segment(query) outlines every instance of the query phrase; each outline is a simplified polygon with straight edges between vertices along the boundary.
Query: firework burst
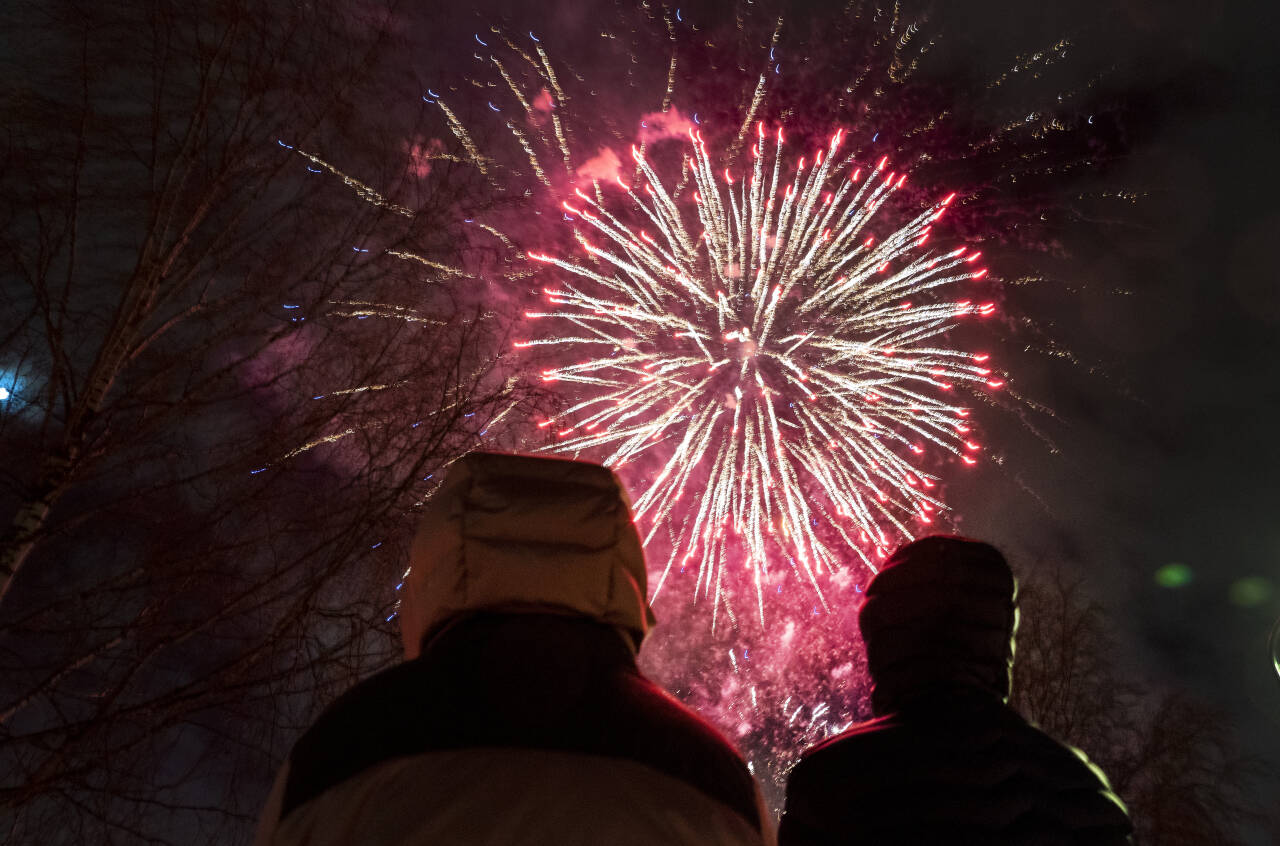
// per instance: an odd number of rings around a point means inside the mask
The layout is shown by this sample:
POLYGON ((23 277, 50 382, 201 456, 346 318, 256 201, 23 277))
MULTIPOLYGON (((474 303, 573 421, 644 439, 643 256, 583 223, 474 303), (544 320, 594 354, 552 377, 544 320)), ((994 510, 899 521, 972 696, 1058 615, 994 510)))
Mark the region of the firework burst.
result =
MULTIPOLYGON (((420 296, 474 297, 492 323, 513 327, 522 376, 548 380, 532 422, 527 405, 477 417, 477 435, 602 461, 622 469, 647 541, 662 621, 645 648, 645 670, 731 735, 754 763, 776 811, 787 772, 801 748, 869 714, 867 682, 854 614, 870 571, 896 542, 948 521, 941 480, 987 452, 971 430, 970 403, 1045 412, 958 340, 960 323, 994 313, 994 301, 1042 278, 1024 271, 993 290, 975 249, 1003 249, 1001 267, 1016 268, 1017 251, 1054 251, 1060 222, 1089 220, 1060 190, 1080 169, 1116 154, 1114 122, 1093 103, 1096 73, 1067 62, 1069 39, 1029 46, 987 75, 956 74, 947 57, 970 69, 967 45, 942 39, 938 20, 856 1, 788 41, 775 15, 748 3, 730 20, 699 26, 667 7, 619 4, 592 16, 588 29, 547 32, 494 26, 461 35, 444 56, 461 70, 438 73, 421 94, 425 127, 409 146, 411 181, 384 194, 300 148, 307 172, 332 177, 413 237, 372 236, 355 251, 359 259, 410 269, 431 284, 401 301, 379 290, 316 304, 328 312, 392 326, 433 315, 420 296), (422 226, 421 202, 453 196, 451 211, 422 226)), ((1062 357, 1030 319, 1014 317, 985 333, 1002 360, 1024 352, 1062 357)), ((379 374, 358 397, 389 396, 414 384, 379 374)), ((305 451, 366 430, 336 423, 334 433, 303 445, 305 451)), ((367 425, 419 425, 390 411, 367 425)), ((421 480, 424 499, 440 480, 429 474, 421 480)))
POLYGON ((691 129, 679 185, 670 189, 642 151, 631 149, 643 185, 615 184, 625 203, 609 202, 600 183, 563 204, 588 262, 531 252, 529 257, 558 269, 555 286, 544 290, 555 310, 527 313, 575 332, 518 342, 516 346, 551 345, 565 356, 581 351, 584 360, 543 370, 543 379, 579 385, 585 398, 541 426, 556 428, 558 452, 594 451, 615 467, 657 450, 661 463, 635 500, 635 514, 648 524, 646 543, 665 530, 673 541, 657 590, 675 567, 697 566, 697 593, 715 598, 715 614, 726 600, 725 567, 747 566, 761 623, 772 562, 783 561, 825 601, 819 577, 848 565, 851 551, 867 568, 946 505, 937 495, 938 477, 925 466, 930 451, 974 464, 969 412, 954 396, 958 383, 1000 387, 982 356, 948 348, 942 338, 962 316, 991 314, 994 304, 935 299, 934 289, 984 277, 977 252, 929 249, 931 228, 955 197, 949 194, 882 238, 869 234, 880 210, 907 177, 887 170, 887 159, 866 167, 841 152, 842 130, 810 160, 800 159, 789 176, 782 128, 768 134, 759 123, 746 175, 715 168, 700 133, 691 129))

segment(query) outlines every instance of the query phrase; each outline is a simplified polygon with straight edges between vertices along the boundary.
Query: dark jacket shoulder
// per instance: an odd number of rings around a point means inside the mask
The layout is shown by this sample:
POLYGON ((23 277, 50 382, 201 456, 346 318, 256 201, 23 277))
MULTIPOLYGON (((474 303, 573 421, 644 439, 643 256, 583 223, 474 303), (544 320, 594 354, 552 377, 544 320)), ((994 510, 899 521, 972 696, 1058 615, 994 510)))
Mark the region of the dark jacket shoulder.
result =
POLYGON ((891 714, 855 727, 807 752, 789 776, 786 811, 780 831, 780 844, 849 842, 854 832, 858 843, 918 842, 967 843, 1057 842, 1054 837, 1085 838, 1092 843, 1124 843, 1131 829, 1126 812, 1101 773, 1080 752, 1057 741, 1025 721, 1012 709, 993 698, 983 702, 958 702, 891 714))
POLYGON ((355 686, 328 708, 293 748, 281 817, 325 790, 387 760, 442 750, 487 747, 542 749, 616 758, 649 766, 726 805, 759 829, 761 824, 754 782, 740 754, 718 731, 638 672, 633 652, 616 629, 581 617, 524 614, 476 616, 457 624, 434 639, 420 657, 384 671, 355 686))

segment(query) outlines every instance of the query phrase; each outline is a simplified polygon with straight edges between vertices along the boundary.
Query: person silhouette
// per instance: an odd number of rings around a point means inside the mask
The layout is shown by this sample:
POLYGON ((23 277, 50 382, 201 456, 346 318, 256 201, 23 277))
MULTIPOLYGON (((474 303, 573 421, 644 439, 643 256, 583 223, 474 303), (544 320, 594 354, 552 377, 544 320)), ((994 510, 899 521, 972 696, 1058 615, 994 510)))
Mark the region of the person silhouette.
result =
POLYGON ((645 557, 618 477, 605 467, 584 462, 477 452, 454 463, 441 489, 428 501, 412 549, 400 615, 405 661, 357 685, 326 710, 293 747, 262 815, 258 843, 282 846, 465 844, 713 844, 756 846, 773 841, 759 788, 739 753, 721 734, 639 673, 636 654, 654 619, 647 600, 645 557))
POLYGON ((1025 721, 1009 704, 1018 614, 1016 580, 1002 554, 987 543, 956 537, 929 536, 900 547, 871 581, 858 616, 872 682, 872 709, 877 717, 807 750, 789 776, 779 846, 825 846, 829 844, 1088 844, 1106 846, 1131 843, 1132 827, 1126 810, 1100 770, 1081 752, 1056 740, 1025 721))

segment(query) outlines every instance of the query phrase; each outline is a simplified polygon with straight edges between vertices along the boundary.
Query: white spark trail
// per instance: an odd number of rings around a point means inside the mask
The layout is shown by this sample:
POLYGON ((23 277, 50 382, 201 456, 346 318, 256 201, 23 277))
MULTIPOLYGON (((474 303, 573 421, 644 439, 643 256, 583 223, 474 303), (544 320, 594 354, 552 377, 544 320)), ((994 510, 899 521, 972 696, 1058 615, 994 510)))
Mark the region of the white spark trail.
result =
POLYGON ((600 183, 564 202, 586 260, 529 252, 527 257, 554 269, 560 281, 545 292, 554 309, 526 314, 578 329, 516 343, 581 353, 584 360, 543 370, 543 379, 579 385, 582 399, 542 427, 555 426, 557 452, 604 450, 615 468, 653 452, 659 463, 634 503, 636 520, 647 523, 646 544, 662 529, 675 538, 655 593, 676 568, 697 564, 696 593, 736 620, 723 569, 739 558, 752 576, 757 617, 765 622, 764 591, 781 559, 826 604, 821 579, 855 558, 871 569, 897 539, 910 537, 947 506, 934 492, 940 477, 920 466, 927 451, 975 463, 967 409, 954 397, 957 385, 1000 387, 980 356, 938 344, 962 316, 991 314, 995 305, 931 299, 934 290, 985 276, 964 248, 943 252, 925 248, 933 226, 955 196, 947 196, 878 241, 870 232, 880 210, 903 185, 907 175, 841 158, 842 130, 812 159, 801 158, 788 178, 782 129, 770 137, 759 124, 748 175, 735 180, 731 167, 717 172, 699 132, 693 130, 680 184, 669 187, 641 149, 631 149, 643 186, 624 185, 626 203, 607 203, 600 183))

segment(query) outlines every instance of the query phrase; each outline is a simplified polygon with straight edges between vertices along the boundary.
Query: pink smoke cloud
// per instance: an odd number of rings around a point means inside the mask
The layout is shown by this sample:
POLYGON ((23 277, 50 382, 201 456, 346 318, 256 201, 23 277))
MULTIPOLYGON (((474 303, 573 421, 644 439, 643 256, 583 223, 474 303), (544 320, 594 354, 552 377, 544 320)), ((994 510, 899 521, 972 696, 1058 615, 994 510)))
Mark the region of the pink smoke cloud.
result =
POLYGON ((440 138, 433 138, 426 140, 420 136, 411 144, 405 141, 404 146, 407 161, 406 170, 407 174, 421 180, 428 176, 432 168, 432 160, 444 151, 444 146, 440 138))
MULTIPOLYGON (((652 143, 664 140, 684 140, 695 126, 677 107, 667 112, 654 112, 642 115, 637 133, 637 143, 652 143)), ((623 165, 617 153, 606 147, 601 147, 597 155, 587 161, 576 170, 577 177, 604 181, 622 178, 623 165)), ((544 88, 542 94, 547 95, 548 105, 551 99, 544 88)), ((541 94, 534 104, 535 109, 542 98, 541 94)))
POLYGON ((669 139, 684 139, 688 137, 688 133, 696 128, 692 121, 683 115, 678 108, 673 107, 667 112, 653 112, 642 116, 638 136, 639 142, 646 143, 669 139))
POLYGON ((591 179, 599 181, 610 181, 620 178, 622 170, 622 163, 616 152, 606 147, 601 147, 597 155, 588 160, 576 169, 576 176, 581 179, 591 179))

